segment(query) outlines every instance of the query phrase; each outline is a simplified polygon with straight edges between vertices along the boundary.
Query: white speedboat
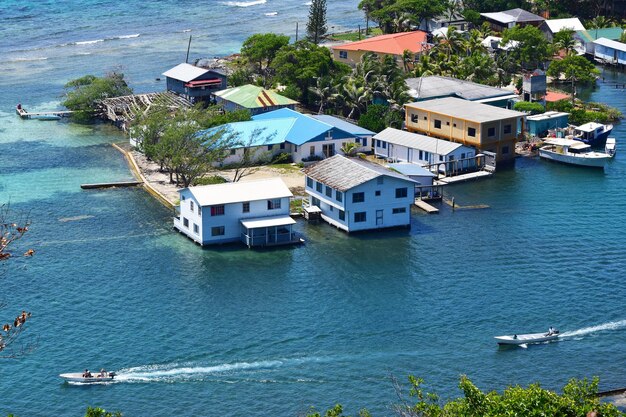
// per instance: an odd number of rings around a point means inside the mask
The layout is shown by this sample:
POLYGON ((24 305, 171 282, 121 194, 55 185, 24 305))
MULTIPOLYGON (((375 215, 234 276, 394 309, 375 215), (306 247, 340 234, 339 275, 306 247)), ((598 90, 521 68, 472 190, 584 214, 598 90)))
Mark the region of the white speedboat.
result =
POLYGON ((558 339, 559 335, 559 331, 555 329, 554 330, 544 333, 521 334, 498 336, 494 337, 499 345, 514 345, 526 348, 528 344, 533 344, 547 342, 552 341, 558 339))
POLYGON ((616 151, 616 139, 612 137, 608 137, 606 141, 605 148, 605 153, 606 153, 612 157, 615 155, 616 151))
POLYGON ((103 372, 91 374, 79 373, 68 373, 60 374, 59 376, 68 382, 79 383, 101 383, 113 381, 115 376, 115 372, 109 372, 103 371, 103 372))
POLYGON ((573 165, 602 168, 605 164, 612 156, 606 153, 596 151, 592 151, 590 145, 584 143, 576 140, 561 138, 550 138, 545 141, 543 146, 539 149, 539 156, 542 158, 573 165))

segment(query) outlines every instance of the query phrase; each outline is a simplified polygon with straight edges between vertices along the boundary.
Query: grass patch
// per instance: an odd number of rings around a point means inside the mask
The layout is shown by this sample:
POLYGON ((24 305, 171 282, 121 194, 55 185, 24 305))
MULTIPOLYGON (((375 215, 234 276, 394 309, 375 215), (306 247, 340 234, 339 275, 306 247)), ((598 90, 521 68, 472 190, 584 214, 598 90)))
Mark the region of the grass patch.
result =
POLYGON ((302 208, 302 199, 300 198, 295 198, 290 201, 290 213, 297 213, 302 214, 303 209, 302 208))
POLYGON ((217 175, 213 175, 213 176, 204 177, 197 179, 194 183, 194 185, 207 185, 220 184, 228 182, 226 179, 221 176, 217 175))
MULTIPOLYGON (((328 36, 329 39, 335 41, 359 41, 359 30, 354 31, 339 33, 332 34, 328 36)), ((368 37, 374 36, 382 35, 382 31, 378 28, 370 28, 368 37)), ((365 39, 365 29, 361 29, 360 40, 365 39)))
POLYGON ((268 167, 273 168, 275 168, 281 171, 281 173, 298 173, 300 170, 302 168, 295 164, 290 163, 286 163, 284 164, 276 164, 268 165, 268 167))

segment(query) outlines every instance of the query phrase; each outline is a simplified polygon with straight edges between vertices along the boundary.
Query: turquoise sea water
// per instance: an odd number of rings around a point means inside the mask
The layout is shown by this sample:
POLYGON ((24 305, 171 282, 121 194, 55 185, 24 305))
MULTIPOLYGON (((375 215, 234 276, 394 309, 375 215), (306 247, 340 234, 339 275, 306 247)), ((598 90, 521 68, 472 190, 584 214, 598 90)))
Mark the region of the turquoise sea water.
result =
MULTIPOLYGON (((250 32, 271 30, 293 32, 295 19, 304 24, 307 8, 302 1, 273 0, 244 7, 226 2, 171 2, 44 1, 28 3, 5 0, 0 8, 0 202, 11 201, 13 210, 29 214, 34 223, 23 244, 36 250, 35 257, 2 266, 2 318, 26 308, 34 314, 27 333, 38 348, 19 361, 0 360, 0 414, 80 416, 88 404, 123 411, 127 416, 268 415, 293 416, 306 412, 312 404, 322 409, 341 401, 351 414, 366 406, 378 416, 393 414, 389 406, 395 399, 390 374, 402 380, 410 373, 426 378, 430 388, 447 397, 456 397, 459 374, 467 374, 484 390, 538 381, 547 388, 559 389, 570 377, 601 376, 603 389, 623 386, 626 337, 625 286, 626 156, 619 141, 626 138, 624 125, 617 125, 618 155, 605 172, 582 170, 531 159, 518 159, 514 169, 499 172, 494 179, 452 187, 450 192, 462 206, 486 204, 489 209, 452 211, 445 205, 437 217, 414 212, 411 232, 396 231, 349 236, 325 225, 313 226, 297 223, 308 242, 299 248, 255 252, 234 247, 202 250, 171 230, 171 214, 141 189, 81 191, 80 183, 132 178, 122 157, 108 144, 125 138, 108 126, 78 126, 63 122, 21 121, 13 113, 17 101, 32 109, 55 108, 64 83, 72 77, 122 66, 139 92, 164 87, 153 79, 182 58, 190 28, 197 38, 196 57, 231 53, 250 32), (510 350, 497 349, 493 335, 542 330, 551 325, 559 327, 567 336, 557 343, 510 350), (61 383, 58 373, 103 367, 119 371, 118 382, 105 386, 72 386, 61 383), (140 33, 136 36, 82 45, 77 43, 140 33)), ((604 71, 606 83, 581 93, 586 98, 607 102, 626 112, 626 94, 608 83, 626 83, 625 75, 604 71)), ((355 26, 361 18, 355 2, 329 1, 333 21, 355 26)))

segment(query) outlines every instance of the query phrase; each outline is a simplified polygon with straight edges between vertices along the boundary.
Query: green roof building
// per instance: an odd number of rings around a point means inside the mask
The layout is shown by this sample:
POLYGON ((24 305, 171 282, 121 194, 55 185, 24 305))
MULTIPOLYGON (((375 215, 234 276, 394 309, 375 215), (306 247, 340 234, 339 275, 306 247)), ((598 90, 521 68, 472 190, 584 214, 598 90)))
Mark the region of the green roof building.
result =
POLYGON ((619 41, 619 40, 624 30, 620 27, 613 27, 609 28, 591 29, 577 31, 574 35, 574 38, 579 41, 585 54, 594 55, 594 41, 600 38, 604 38, 612 40, 619 41))
POLYGON ((254 115, 280 109, 285 107, 294 110, 297 102, 270 90, 254 85, 249 84, 241 86, 230 88, 220 91, 214 93, 216 103, 223 106, 225 110, 230 111, 245 109, 249 110, 254 115))

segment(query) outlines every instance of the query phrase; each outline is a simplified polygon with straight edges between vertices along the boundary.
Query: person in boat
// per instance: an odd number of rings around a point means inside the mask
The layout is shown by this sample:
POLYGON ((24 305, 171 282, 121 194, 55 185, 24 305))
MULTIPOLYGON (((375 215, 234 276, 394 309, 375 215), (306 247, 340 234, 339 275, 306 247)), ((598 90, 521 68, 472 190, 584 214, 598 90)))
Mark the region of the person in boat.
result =
POLYGON ((518 337, 516 333, 513 337, 513 339, 517 339, 518 337))
POLYGON ((99 375, 97 376, 104 379, 107 375, 106 369, 102 368, 99 375))
POLYGON ((92 376, 92 375, 88 369, 85 369, 85 371, 82 376, 84 377, 82 378, 91 378, 92 376))
POLYGON ((22 107, 21 103, 18 103, 17 105, 17 109, 20 110, 22 109, 22 107))
POLYGON ((555 329, 551 326, 550 326, 548 331, 546 335, 547 336, 551 336, 555 333, 555 329))

